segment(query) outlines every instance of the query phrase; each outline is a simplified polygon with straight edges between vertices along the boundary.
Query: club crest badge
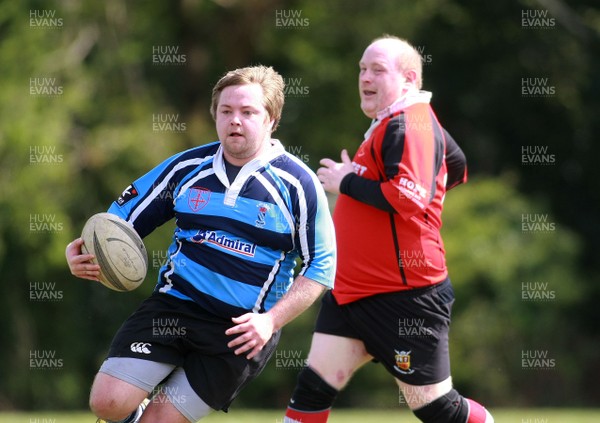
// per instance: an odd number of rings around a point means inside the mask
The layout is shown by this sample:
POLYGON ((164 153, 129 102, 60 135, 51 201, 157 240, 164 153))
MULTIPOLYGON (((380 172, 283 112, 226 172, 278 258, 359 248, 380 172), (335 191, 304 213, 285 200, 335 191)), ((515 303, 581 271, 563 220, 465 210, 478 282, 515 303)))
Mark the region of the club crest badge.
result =
POLYGON ((272 207, 268 204, 264 203, 261 203, 257 205, 258 209, 257 218, 255 222, 256 226, 261 228, 265 226, 266 224, 266 215, 270 209, 272 207))
POLYGON ((210 199, 211 191, 205 188, 199 187, 191 187, 188 198, 188 204, 191 210, 195 212, 199 211, 207 205, 210 199))
POLYGON ((395 350, 395 360, 396 364, 394 367, 395 370, 402 374, 410 374, 414 373, 414 369, 411 368, 411 351, 401 351, 395 350))

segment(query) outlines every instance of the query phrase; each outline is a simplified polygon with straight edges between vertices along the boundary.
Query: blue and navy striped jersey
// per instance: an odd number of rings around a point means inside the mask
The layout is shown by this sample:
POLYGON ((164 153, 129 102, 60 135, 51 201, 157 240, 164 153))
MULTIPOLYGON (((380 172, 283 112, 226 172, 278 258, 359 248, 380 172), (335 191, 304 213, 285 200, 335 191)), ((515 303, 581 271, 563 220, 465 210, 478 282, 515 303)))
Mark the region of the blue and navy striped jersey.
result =
POLYGON ((143 238, 171 218, 176 218, 176 227, 166 263, 160 270, 156 291, 194 301, 215 314, 226 317, 236 316, 249 311, 260 313, 269 310, 292 284, 297 257, 302 261, 300 274, 329 288, 333 286, 336 262, 334 230, 325 194, 314 173, 297 158, 286 152, 279 141, 272 139, 272 147, 262 157, 252 160, 243 167, 231 184, 227 178, 221 144, 216 142, 182 152, 168 159, 130 185, 108 210, 130 222, 143 238))

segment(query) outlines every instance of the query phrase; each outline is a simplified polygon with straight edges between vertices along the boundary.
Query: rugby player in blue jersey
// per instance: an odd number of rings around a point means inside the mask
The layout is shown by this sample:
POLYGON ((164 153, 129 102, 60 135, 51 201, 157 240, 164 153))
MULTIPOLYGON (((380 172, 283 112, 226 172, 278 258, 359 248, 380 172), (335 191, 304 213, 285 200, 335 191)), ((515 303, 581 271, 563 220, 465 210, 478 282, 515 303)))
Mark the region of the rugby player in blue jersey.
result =
MULTIPOLYGON (((211 108, 219 140, 175 155, 132 183, 108 210, 130 222, 142 238, 171 218, 176 218, 176 228, 168 252, 168 261, 160 270, 155 290, 125 322, 117 333, 91 388, 90 407, 101 420, 114 422, 195 422, 215 410, 226 410, 243 387, 260 373, 276 348, 281 328, 311 305, 324 290, 332 287, 335 270, 335 236, 325 194, 315 174, 299 160, 285 151, 281 143, 271 137, 279 122, 284 101, 283 78, 270 67, 256 66, 227 72, 214 87, 211 108), (156 324, 170 324, 186 330, 156 330, 156 324), (301 271, 294 276, 297 258, 302 261, 301 271), (148 404, 147 397, 153 392, 157 393, 148 404)), ((82 239, 76 239, 67 246, 66 256, 72 274, 80 278, 97 280, 100 268, 90 262, 92 256, 81 252, 82 239)))

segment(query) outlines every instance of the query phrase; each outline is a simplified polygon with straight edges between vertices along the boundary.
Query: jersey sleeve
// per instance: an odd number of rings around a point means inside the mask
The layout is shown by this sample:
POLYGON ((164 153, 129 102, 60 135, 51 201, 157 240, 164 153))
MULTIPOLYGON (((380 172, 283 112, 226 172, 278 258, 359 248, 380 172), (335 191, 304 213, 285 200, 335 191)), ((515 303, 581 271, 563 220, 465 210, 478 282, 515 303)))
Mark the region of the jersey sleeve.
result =
POLYGON ((186 169, 186 162, 181 160, 184 153, 180 153, 166 160, 144 175, 136 180, 126 188, 117 200, 113 202, 108 211, 122 218, 131 223, 142 238, 148 235, 155 229, 174 217, 174 207, 173 202, 175 189, 178 184, 182 174, 186 169))
POLYGON ((389 213, 395 212, 394 208, 387 200, 383 194, 380 181, 363 178, 354 173, 348 173, 342 180, 340 186, 340 193, 345 194, 359 201, 367 204, 389 213))
POLYGON ((366 179, 352 172, 344 177, 340 185, 340 192, 362 202, 389 213, 402 213, 407 217, 426 207, 435 194, 435 178, 440 168, 445 145, 447 174, 446 191, 467 181, 467 170, 466 157, 456 142, 446 130, 432 121, 432 125, 436 129, 429 138, 416 136, 408 140, 402 118, 400 115, 388 123, 379 152, 385 175, 381 174, 379 180, 366 179))
POLYGON ((446 185, 446 189, 449 190, 461 184, 466 183, 467 179, 467 165, 466 156, 451 135, 444 129, 444 135, 446 142, 446 163, 448 175, 446 185))
POLYGON ((325 193, 315 175, 310 172, 298 193, 297 209, 295 213, 298 217, 298 225, 295 239, 295 243, 302 261, 302 266, 299 274, 323 285, 328 288, 333 288, 336 266, 336 245, 334 228, 325 193))
POLYGON ((397 213, 406 219, 425 209, 435 196, 437 175, 443 163, 445 146, 441 128, 433 117, 427 112, 427 119, 418 121, 430 123, 411 127, 405 114, 397 115, 389 120, 382 139, 380 152, 386 179, 381 185, 382 193, 397 213))

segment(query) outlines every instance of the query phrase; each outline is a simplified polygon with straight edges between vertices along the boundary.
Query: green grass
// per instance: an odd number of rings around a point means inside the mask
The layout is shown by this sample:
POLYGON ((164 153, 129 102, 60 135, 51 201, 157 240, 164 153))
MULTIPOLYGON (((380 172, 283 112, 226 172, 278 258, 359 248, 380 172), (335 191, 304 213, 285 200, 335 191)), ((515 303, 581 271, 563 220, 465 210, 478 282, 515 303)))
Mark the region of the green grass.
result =
MULTIPOLYGON (((595 423, 600 422, 600 409, 591 410, 581 409, 491 409, 496 423, 595 423)), ((332 412, 328 423, 384 423, 389 422, 416 423, 420 422, 411 413, 405 410, 385 410, 345 409, 332 412)), ((96 418, 89 413, 47 411, 49 412, 40 412, 0 413, 0 423, 76 423, 95 422, 96 418)), ((203 422, 210 423, 281 423, 283 411, 279 410, 273 411, 231 409, 230 413, 216 413, 204 419, 203 422)))

